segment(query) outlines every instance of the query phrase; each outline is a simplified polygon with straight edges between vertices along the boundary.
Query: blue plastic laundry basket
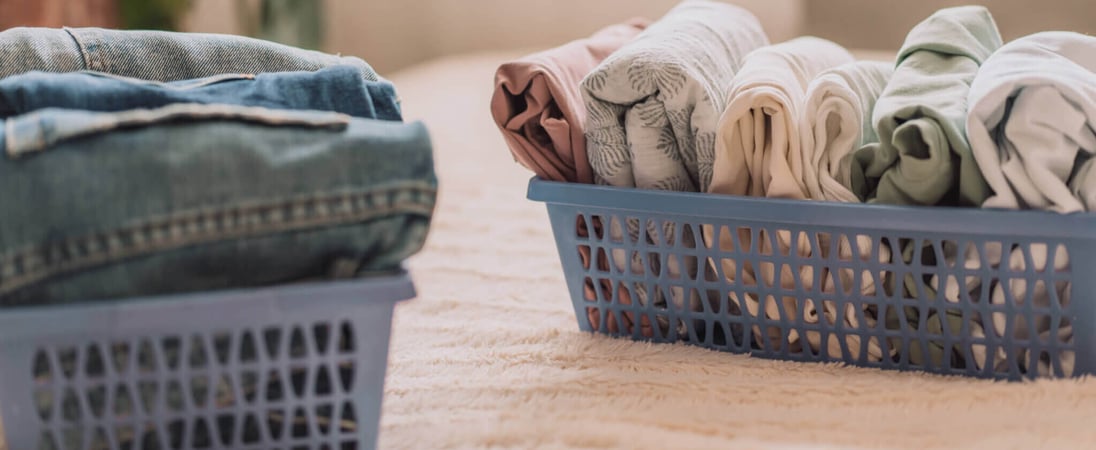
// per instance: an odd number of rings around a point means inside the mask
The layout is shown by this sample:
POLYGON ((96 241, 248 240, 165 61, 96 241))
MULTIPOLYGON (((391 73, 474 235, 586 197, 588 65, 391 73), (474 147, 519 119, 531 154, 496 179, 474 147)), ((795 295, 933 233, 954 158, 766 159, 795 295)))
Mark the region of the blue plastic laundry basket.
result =
POLYGON ((393 307, 397 301, 414 297, 414 288, 407 274, 373 279, 170 296, 119 302, 0 310, 0 412, 9 449, 93 449, 97 450, 222 448, 239 449, 373 449, 376 443, 393 307))
POLYGON ((1038 212, 845 204, 640 190, 531 180, 527 197, 546 203, 565 276, 580 329, 656 342, 682 341, 714 349, 796 361, 837 361, 861 366, 1007 379, 1080 376, 1096 371, 1096 277, 1083 275, 1096 272, 1096 216, 1038 212))

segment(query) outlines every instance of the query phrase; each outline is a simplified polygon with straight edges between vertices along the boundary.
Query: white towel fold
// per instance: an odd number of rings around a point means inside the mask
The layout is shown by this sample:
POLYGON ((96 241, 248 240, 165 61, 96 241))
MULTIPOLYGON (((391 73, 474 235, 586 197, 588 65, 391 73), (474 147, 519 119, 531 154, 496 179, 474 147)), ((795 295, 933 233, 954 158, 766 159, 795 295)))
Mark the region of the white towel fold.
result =
POLYGON ((1083 193, 1096 179, 1073 176, 1077 168, 1088 164, 1096 148, 1096 38, 1069 32, 1044 32, 1018 39, 1004 46, 984 63, 972 85, 969 98, 971 106, 966 125, 974 157, 994 194, 983 203, 986 208, 1043 209, 1067 213, 1096 209, 1083 193))
POLYGON ((809 198, 823 200, 843 202, 860 202, 859 198, 847 188, 849 173, 847 169, 842 170, 840 162, 846 155, 868 143, 878 142, 878 137, 870 120, 875 103, 893 72, 893 63, 874 61, 857 61, 826 71, 815 78, 808 87, 802 121, 801 142, 804 159, 804 178, 809 198))
MULTIPOLYGON (((1096 172, 1091 170, 1096 152, 1096 38, 1069 32, 1043 32, 1021 38, 1004 45, 984 63, 972 84, 969 97, 970 109, 966 124, 973 155, 993 194, 983 203, 984 208, 1041 209, 1065 213, 1096 210, 1096 172)), ((1022 305, 1029 298, 1034 307, 1050 308, 1055 296, 1063 306, 1069 303, 1071 283, 1055 283, 1052 287, 1017 276, 991 286, 990 303, 1022 305)), ((994 313, 985 325, 985 330, 1002 337, 1043 341, 1072 342, 1072 324, 1060 324, 1056 330, 1045 315, 1032 324, 1001 313, 994 313), (1014 321, 1010 336, 1005 336, 1008 321, 1014 321)), ((1037 271, 1050 270, 1069 271, 1069 256, 1060 249, 1054 252, 1053 269, 1047 268, 1050 257, 1045 244, 1033 244, 1027 248, 1010 248, 1008 262, 1010 271, 1023 271, 1026 251, 1037 271)), ((980 365, 997 365, 1007 356, 1017 357, 1024 371, 1047 375, 1055 368, 1048 361, 1056 358, 1065 374, 1072 374, 1075 355, 1070 350, 1054 355, 1031 355, 1026 350, 1020 355, 997 355, 993 361, 978 361, 980 365)))
MULTIPOLYGON (((839 45, 815 37, 803 37, 756 50, 747 56, 728 94, 728 107, 721 116, 717 133, 713 179, 708 191, 714 193, 807 199, 800 131, 807 88, 812 79, 823 71, 854 61, 853 55, 839 45)), ((757 295, 747 294, 741 299, 733 293, 730 300, 752 316, 763 315, 772 320, 784 319, 794 322, 817 322, 819 318, 814 303, 807 304, 801 314, 794 297, 765 297, 763 306, 757 295)), ((780 285, 793 289, 796 283, 792 268, 787 265, 761 264, 756 267, 742 266, 742 282, 746 284, 760 282, 772 287, 779 271, 780 285)), ((776 327, 754 327, 753 334, 769 349, 780 349, 786 344, 792 352, 802 351, 801 337, 796 330, 781 330, 776 327)), ((732 252, 736 239, 741 248, 750 248, 753 237, 746 231, 733 238, 730 232, 718 236, 721 251, 732 252)), ((754 250, 763 255, 778 254, 769 235, 764 231, 758 234, 759 243, 754 250)), ((808 290, 814 285, 816 273, 811 268, 797 269, 801 288, 808 290)), ((720 260, 723 275, 733 284, 739 263, 726 257, 720 260)), ((776 232, 776 244, 781 254, 788 254, 792 245, 791 232, 776 232)), ((810 256, 811 246, 808 239, 800 238, 796 244, 799 256, 810 256)), ((715 229, 704 227, 705 239, 709 244, 715 240, 715 229)), ((821 343, 813 342, 816 349, 821 343)))

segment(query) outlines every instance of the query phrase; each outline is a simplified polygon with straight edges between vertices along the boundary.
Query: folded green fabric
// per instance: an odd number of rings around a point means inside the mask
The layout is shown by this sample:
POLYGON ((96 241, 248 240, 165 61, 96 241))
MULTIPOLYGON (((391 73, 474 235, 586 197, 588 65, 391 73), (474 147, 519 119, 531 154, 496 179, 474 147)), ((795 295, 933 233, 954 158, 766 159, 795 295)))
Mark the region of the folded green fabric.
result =
MULTIPOLYGON (((887 307, 883 318, 886 329, 895 331, 905 329, 913 336, 920 338, 929 337, 924 348, 919 341, 910 341, 907 348, 903 348, 902 340, 898 338, 891 338, 891 348, 897 348, 898 354, 907 353, 908 362, 912 365, 924 367, 965 367, 964 350, 956 345, 947 353, 944 346, 944 336, 956 337, 961 335, 963 318, 958 309, 948 308, 946 302, 942 300, 939 304, 919 308, 910 306, 903 307, 904 319, 899 315, 897 307, 887 307), (923 309, 925 314, 924 321, 921 316, 923 309)), ((923 300, 940 298, 936 287, 924 280, 920 275, 908 274, 901 278, 900 286, 894 287, 899 280, 893 276, 884 281, 890 293, 900 288, 903 298, 917 298, 923 300)), ((919 264, 925 267, 934 267, 945 262, 937 260, 931 246, 922 248, 919 264)), ((917 242, 909 242, 902 246, 902 253, 900 257, 905 264, 913 263, 916 253, 917 242)), ((971 329, 981 331, 981 325, 972 323, 971 329)))
POLYGON ((875 106, 872 120, 881 142, 864 146, 847 156, 850 174, 848 187, 863 200, 874 203, 918 205, 979 206, 991 193, 973 158, 965 133, 968 91, 978 68, 1002 43, 994 21, 988 10, 978 5, 941 9, 912 29, 898 55, 895 71, 875 106))
MULTIPOLYGON (((908 360, 911 365, 929 368, 937 368, 946 367, 951 368, 964 367, 962 349, 958 346, 951 348, 949 353, 945 353, 944 341, 928 341, 923 348, 919 341, 911 341, 906 349, 899 338, 891 338, 891 348, 897 348, 899 353, 908 352, 908 360)), ((921 333, 937 336, 949 335, 959 336, 963 322, 962 316, 940 310, 935 310, 926 316, 921 333)), ((906 322, 903 324, 895 308, 889 308, 885 320, 887 330, 898 330, 904 327, 911 330, 918 330, 922 324, 916 308, 910 307, 904 307, 906 322)))

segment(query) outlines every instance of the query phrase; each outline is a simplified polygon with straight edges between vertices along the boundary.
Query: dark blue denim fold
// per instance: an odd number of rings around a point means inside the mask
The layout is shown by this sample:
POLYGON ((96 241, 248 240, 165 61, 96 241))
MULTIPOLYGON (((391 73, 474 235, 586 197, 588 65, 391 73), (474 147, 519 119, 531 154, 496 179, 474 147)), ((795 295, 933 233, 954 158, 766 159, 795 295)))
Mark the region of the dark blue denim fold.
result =
POLYGON ((228 73, 253 73, 296 71, 313 71, 336 65, 348 65, 358 68, 362 79, 375 81, 380 78, 367 63, 359 58, 332 55, 245 37, 227 35, 134 30, 114 30, 95 28, 11 28, 0 33, 0 54, 3 58, 0 68, 0 78, 32 71, 71 72, 90 70, 146 80, 173 81, 208 77, 228 73))
POLYGON ((0 79, 0 117, 8 117, 50 107, 94 111, 121 111, 138 108, 152 108, 176 103, 227 104, 283 109, 333 111, 357 117, 400 121, 401 117, 394 87, 388 81, 367 81, 362 79, 359 68, 348 66, 334 66, 311 72, 306 71, 251 74, 223 74, 199 79, 170 82, 148 81, 97 72, 55 73, 36 71, 0 79))
POLYGON ((423 125, 355 118, 337 113, 281 110, 227 105, 177 104, 161 108, 112 112, 46 109, 6 119, 0 138, 0 285, 0 305, 50 304, 255 286, 316 279, 351 277, 399 270, 402 261, 422 248, 432 215, 437 186, 429 137, 423 125))

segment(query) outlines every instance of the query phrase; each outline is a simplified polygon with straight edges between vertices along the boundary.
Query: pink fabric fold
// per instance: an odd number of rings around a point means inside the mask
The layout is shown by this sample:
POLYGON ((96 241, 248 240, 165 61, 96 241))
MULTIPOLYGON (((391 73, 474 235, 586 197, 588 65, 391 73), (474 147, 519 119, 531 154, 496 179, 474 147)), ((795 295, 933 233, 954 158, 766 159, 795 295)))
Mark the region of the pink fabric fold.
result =
POLYGON ((593 183, 593 174, 587 159, 584 127, 586 112, 581 98, 580 85, 581 80, 612 53, 639 34, 649 23, 648 19, 635 18, 626 22, 607 27, 587 38, 578 40, 501 65, 496 72, 494 93, 491 102, 491 112, 516 161, 546 180, 585 183, 593 183))

